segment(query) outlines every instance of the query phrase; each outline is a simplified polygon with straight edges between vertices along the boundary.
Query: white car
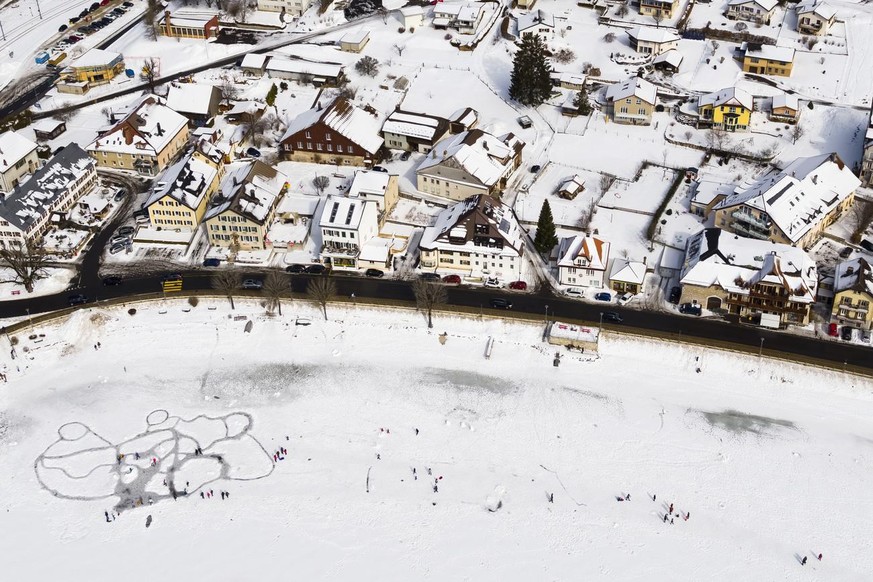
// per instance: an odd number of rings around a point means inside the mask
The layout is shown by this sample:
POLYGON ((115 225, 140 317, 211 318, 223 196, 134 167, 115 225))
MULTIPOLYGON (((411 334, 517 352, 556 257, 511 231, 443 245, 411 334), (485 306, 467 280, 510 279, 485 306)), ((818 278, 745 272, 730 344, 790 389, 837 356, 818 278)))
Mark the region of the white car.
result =
POLYGON ((621 295, 620 295, 618 299, 619 306, 620 305, 624 305, 634 299, 635 295, 636 294, 630 293, 625 293, 621 295))
POLYGON ((502 287, 502 286, 499 280, 495 277, 487 277, 484 283, 485 288, 486 287, 494 288, 498 288, 502 287))
POLYGON ((584 295, 583 291, 578 288, 572 287, 565 290, 564 293, 567 296, 573 298, 582 298, 584 295))

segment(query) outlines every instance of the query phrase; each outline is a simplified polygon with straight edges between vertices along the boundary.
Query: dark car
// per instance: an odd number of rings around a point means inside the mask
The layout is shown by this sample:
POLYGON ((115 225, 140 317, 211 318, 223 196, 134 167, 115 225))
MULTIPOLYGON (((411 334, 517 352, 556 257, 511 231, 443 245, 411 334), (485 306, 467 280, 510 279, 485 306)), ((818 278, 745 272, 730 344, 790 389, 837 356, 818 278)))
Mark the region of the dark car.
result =
POLYGON ((170 282, 182 280, 182 275, 179 273, 168 273, 161 277, 161 282, 170 282))
POLYGON ((58 32, 63 32, 67 30, 68 28, 69 27, 65 24, 63 24, 59 27, 58 32))
POLYGON ((440 275, 436 273, 431 273, 428 272, 424 273, 420 273, 419 278, 426 281, 430 281, 439 282, 442 280, 440 275))
POLYGON ((536 173, 540 171, 541 167, 540 165, 534 165, 530 167, 530 172, 532 173, 536 173))
POLYGON ((327 268, 321 264, 313 264, 306 267, 306 273, 310 274, 319 275, 325 274, 327 272, 327 268))
POLYGON ((122 277, 117 275, 111 275, 103 278, 102 282, 104 286, 114 286, 122 284, 122 277))
POLYGON ((259 158, 261 156, 261 152, 257 149, 253 147, 249 147, 246 151, 246 154, 251 157, 259 158))
POLYGON ((133 2, 128 1, 124 1, 122 5, 129 8, 134 6, 133 2))
POLYGON ((405 161, 409 159, 411 155, 411 152, 409 151, 404 151, 400 156, 400 160, 405 161))
POLYGON ((376 278, 380 278, 384 276, 384 272, 378 269, 370 268, 365 271, 365 276, 370 277, 376 278))
POLYGON ((135 231, 134 227, 132 226, 121 226, 117 231, 117 235, 122 236, 128 236, 132 235, 135 231))
POLYGON ((85 9, 80 12, 79 17, 80 19, 88 16, 90 12, 88 9, 85 9))
POLYGON ((221 262, 220 259, 216 258, 208 258, 203 261, 203 266, 206 267, 216 267, 220 266, 221 262))
POLYGON ((242 289, 251 290, 259 290, 263 288, 263 281, 258 279, 245 279, 242 284, 242 289))
POLYGON ((860 242, 860 246, 866 250, 870 252, 873 252, 873 243, 869 240, 865 239, 860 242))
POLYGON ((679 306, 679 312, 684 314, 688 314, 698 316, 702 315, 702 309, 700 304, 694 303, 684 303, 679 306))
POLYGON ((372 170, 374 171, 386 173, 388 172, 388 170, 382 166, 376 165, 377 166, 373 166, 372 170))
POLYGON ((680 300, 681 296, 681 287, 675 286, 671 288, 669 296, 668 301, 673 304, 678 304, 680 300))
POLYGON ((851 341, 853 338, 853 333, 854 329, 850 326, 843 326, 841 330, 841 339, 845 341, 851 341))
POLYGON ((112 10, 112 13, 117 15, 120 16, 126 13, 125 9, 119 7, 112 10))
POLYGON ((80 19, 80 17, 76 16, 69 18, 69 24, 72 25, 78 23, 80 19))
POLYGON ((81 305, 87 303, 88 300, 86 296, 82 294, 76 294, 68 296, 68 304, 71 306, 81 305))
POLYGON ((100 2, 95 2, 91 4, 88 10, 90 11, 94 11, 100 8, 101 5, 100 2))
POLYGON ((846 246, 848 247, 846 247, 840 251, 839 256, 842 258, 848 258, 851 254, 853 251, 852 247, 851 247, 846 246))
POLYGON ((306 272, 306 266, 299 264, 293 264, 285 268, 287 273, 297 274, 306 272))
POLYGON ((506 299, 500 298, 495 298, 490 300, 490 307, 497 309, 503 309, 507 310, 512 309, 512 303, 506 299))
POLYGON ((602 312, 602 321, 607 322, 622 323, 623 319, 619 313, 610 311, 611 312, 602 312))
POLYGON ((605 302, 611 301, 612 297, 610 293, 606 292, 602 292, 595 294, 594 299, 600 301, 607 301, 605 302))

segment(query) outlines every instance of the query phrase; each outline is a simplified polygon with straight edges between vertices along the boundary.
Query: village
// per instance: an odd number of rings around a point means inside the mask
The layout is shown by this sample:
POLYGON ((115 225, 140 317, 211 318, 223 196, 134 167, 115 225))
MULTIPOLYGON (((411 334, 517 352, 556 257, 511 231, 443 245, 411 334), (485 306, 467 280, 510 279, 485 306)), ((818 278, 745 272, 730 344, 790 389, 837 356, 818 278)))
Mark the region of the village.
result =
MULTIPOLYGON (((107 285, 148 269, 252 269, 425 280, 444 285, 482 286, 524 293, 549 289, 569 298, 709 318, 869 344, 873 317, 873 131, 865 34, 873 17, 861 4, 845 1, 618 1, 416 2, 313 2, 302 0, 243 2, 104 0, 78 10, 59 9, 24 71, 48 69, 57 78, 29 109, 8 121, 0 140, 0 244, 24 257, 42 256, 46 272, 27 289, 23 281, 2 283, 0 291, 7 299, 64 290, 99 231, 117 229, 105 247, 100 271, 107 285), (546 87, 533 102, 513 97, 526 54, 544 54, 546 87)), ((263 280, 245 280, 248 289, 258 289, 263 280)))

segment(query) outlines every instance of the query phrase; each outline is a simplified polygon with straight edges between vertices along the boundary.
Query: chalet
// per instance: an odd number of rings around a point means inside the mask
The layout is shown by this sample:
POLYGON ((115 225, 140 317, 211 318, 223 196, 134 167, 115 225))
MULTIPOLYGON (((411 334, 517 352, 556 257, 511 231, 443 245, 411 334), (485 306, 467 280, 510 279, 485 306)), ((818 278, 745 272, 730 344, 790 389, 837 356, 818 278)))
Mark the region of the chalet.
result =
POLYGON ((712 127, 729 131, 745 131, 749 129, 754 102, 752 96, 744 90, 738 87, 730 87, 717 92, 701 95, 698 99, 697 111, 698 115, 698 127, 703 126, 712 127))
POLYGON ((604 286, 606 270, 609 258, 610 244, 602 239, 586 235, 578 235, 562 239, 559 243, 557 264, 558 270, 558 281, 560 285, 575 287, 591 287, 600 288, 604 286))
POLYGON ((167 95, 166 106, 183 115, 189 119, 194 127, 206 126, 219 113, 219 106, 222 98, 221 91, 213 85, 190 83, 186 83, 171 86, 167 95))
POLYGON ((791 75, 794 63, 795 49, 786 47, 781 47, 744 42, 738 50, 742 64, 742 70, 747 73, 767 75, 783 76, 787 77, 791 75))
POLYGON ((39 161, 37 153, 37 144, 19 133, 14 131, 7 131, 0 135, 0 190, 7 192, 18 186, 23 176, 34 172, 39 166, 39 161))
POLYGON ((571 200, 575 198, 577 195, 585 190, 584 184, 584 180, 577 174, 566 180, 560 185, 557 191, 558 196, 562 198, 571 200))
POLYGON ((799 98, 794 94, 781 93, 776 95, 772 99, 771 106, 770 119, 777 122, 796 123, 800 114, 799 98))
POLYGON ((449 122, 445 119, 430 115, 403 111, 398 109, 389 115, 382 127, 382 134, 386 147, 390 149, 397 149, 422 153, 427 153, 441 140, 449 133, 449 122))
POLYGON ((873 267, 863 258, 857 258, 852 260, 839 263, 835 269, 833 286, 834 298, 831 316, 833 321, 837 323, 867 330, 873 329, 873 267))
POLYGON ((725 14, 727 18, 734 20, 740 20, 752 22, 759 24, 769 25, 774 15, 775 9, 777 5, 777 0, 729 0, 727 10, 725 14))
POLYGON ((657 100, 657 89, 653 84, 640 77, 633 77, 621 83, 609 86, 606 91, 606 97, 609 114, 616 123, 639 125, 650 125, 652 116, 657 100))
POLYGON ((667 29, 644 27, 639 26, 627 31, 631 48, 639 53, 657 56, 668 51, 678 49, 679 36, 667 29))
POLYGON ((836 11, 828 4, 819 0, 808 0, 797 5, 795 9, 797 20, 797 31, 802 34, 824 36, 828 34, 830 29, 836 21, 836 11))
POLYGON ((541 10, 534 11, 525 13, 518 16, 517 21, 518 37, 520 38, 527 34, 531 34, 540 38, 544 43, 548 43, 554 36, 555 30, 555 20, 553 16, 541 10))

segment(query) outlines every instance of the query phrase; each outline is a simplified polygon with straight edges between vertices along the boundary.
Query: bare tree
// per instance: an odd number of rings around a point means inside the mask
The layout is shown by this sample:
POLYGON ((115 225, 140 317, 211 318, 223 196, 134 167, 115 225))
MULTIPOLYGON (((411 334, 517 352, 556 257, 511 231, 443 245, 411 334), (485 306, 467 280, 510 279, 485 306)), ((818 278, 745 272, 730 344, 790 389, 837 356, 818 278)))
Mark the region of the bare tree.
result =
POLYGON ((322 175, 318 175, 313 179, 312 183, 314 187, 319 195, 323 194, 324 190, 329 186, 330 182, 329 177, 322 175))
POLYGON ((255 118, 252 116, 248 121, 244 122, 243 129, 246 137, 255 147, 259 147, 266 131, 270 129, 271 121, 264 117, 255 118))
POLYGON ((111 122, 112 111, 110 107, 108 106, 104 106, 100 111, 100 113, 106 117, 107 122, 111 122))
POLYGON ((554 53, 553 59, 557 62, 562 64, 566 64, 570 63, 576 59, 575 53, 571 49, 563 48, 554 53))
POLYGON ((148 58, 143 63, 141 73, 147 82, 151 91, 154 90, 157 71, 159 65, 157 59, 153 58, 148 58))
POLYGON ((221 270, 213 276, 211 281, 212 287, 226 296, 230 302, 232 310, 235 309, 234 296, 240 285, 240 278, 238 274, 231 270, 221 270))
POLYGON ((335 298, 337 292, 336 286, 333 280, 326 276, 321 276, 311 280, 307 287, 307 295, 322 308, 324 319, 327 321, 326 304, 335 298))
POLYGON ((379 66, 378 60, 370 56, 363 56, 355 65, 355 69, 358 73, 372 77, 375 77, 378 72, 379 66))
POLYGON ((715 150, 723 151, 727 142, 727 133, 724 129, 713 127, 707 133, 706 140, 710 149, 715 150))
POLYGON ((290 282, 287 275, 276 269, 270 271, 264 279, 263 292, 267 300, 267 310, 271 312, 276 308, 280 317, 282 314, 281 302, 282 298, 290 296, 290 282))
POLYGON ((613 185, 616 180, 616 176, 609 174, 602 174, 599 181, 600 191, 603 195, 613 185))
MULTIPOLYGON (((53 114, 53 118, 59 121, 69 122, 78 112, 78 109, 70 109, 63 111, 59 111, 53 114)), ((69 103, 65 103, 60 107, 68 107, 71 105, 69 103)))
POLYGON ((656 24, 656 27, 659 27, 661 23, 664 19, 665 17, 662 11, 660 10, 656 10, 652 15, 653 18, 656 24))
POLYGON ((442 305, 445 304, 448 298, 445 285, 419 278, 414 281, 412 286, 418 307, 426 312, 428 321, 428 328, 433 328, 432 319, 432 311, 442 305))
POLYGON ((402 54, 406 47, 403 45, 395 44, 393 47, 399 56, 402 56, 402 54))
POLYGON ((230 78, 225 78, 218 86, 222 96, 222 99, 226 101, 229 106, 231 101, 237 99, 239 94, 239 90, 234 80, 230 78))
POLYGON ((617 11, 617 15, 621 18, 622 18, 626 17, 629 13, 629 8, 627 0, 618 7, 617 11))
POLYGON ((856 244, 860 242, 864 232, 873 221, 873 202, 869 202, 856 198, 852 210, 852 214, 854 225, 853 231, 851 237, 851 241, 856 244))
POLYGON ((790 134, 792 138, 794 145, 804 136, 806 132, 805 128, 798 122, 792 127, 790 134))
POLYGON ((46 254, 43 248, 31 242, 19 243, 10 243, 5 246, 0 247, 0 263, 12 270, 12 277, 1 281, 22 284, 28 293, 33 292, 35 282, 47 276, 47 269, 48 263, 46 254))
POLYGON ((158 35, 158 21, 162 13, 163 8, 159 0, 148 0, 145 12, 143 18, 146 28, 146 36, 151 40, 156 40, 158 35))

